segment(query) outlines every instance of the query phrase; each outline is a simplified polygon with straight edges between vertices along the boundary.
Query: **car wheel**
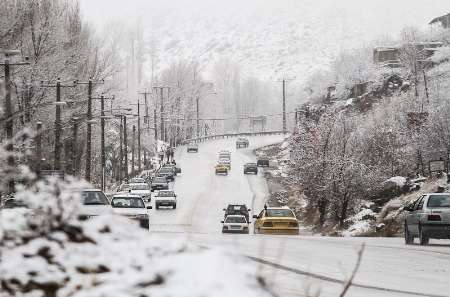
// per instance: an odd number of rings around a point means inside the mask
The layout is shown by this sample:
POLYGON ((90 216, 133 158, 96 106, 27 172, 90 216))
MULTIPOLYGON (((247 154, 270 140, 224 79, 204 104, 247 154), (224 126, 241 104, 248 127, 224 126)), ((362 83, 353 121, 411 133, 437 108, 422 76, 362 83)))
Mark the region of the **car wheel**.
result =
POLYGON ((428 245, 429 241, 429 238, 425 233, 419 225, 419 237, 420 245, 428 245))
POLYGON ((408 229, 406 222, 405 225, 404 230, 405 244, 409 245, 414 243, 414 237, 410 232, 408 229))

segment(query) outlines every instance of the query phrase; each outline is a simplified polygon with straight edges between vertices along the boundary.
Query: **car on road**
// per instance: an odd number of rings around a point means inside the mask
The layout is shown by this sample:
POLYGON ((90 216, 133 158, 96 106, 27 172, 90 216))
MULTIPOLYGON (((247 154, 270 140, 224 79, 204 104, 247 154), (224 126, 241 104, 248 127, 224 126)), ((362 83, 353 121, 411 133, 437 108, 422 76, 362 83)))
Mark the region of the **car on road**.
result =
POLYGON ((269 167, 270 165, 270 160, 266 158, 259 158, 257 161, 257 166, 260 167, 269 167))
POLYGON ((247 148, 249 145, 249 140, 246 138, 241 137, 236 140, 236 148, 247 148))
POLYGON ((195 144, 189 144, 187 147, 187 153, 189 153, 193 152, 198 153, 198 145, 194 143, 195 144))
POLYGON ((107 197, 102 190, 98 189, 86 189, 81 191, 81 198, 82 206, 80 212, 79 219, 84 220, 89 219, 101 215, 111 214, 111 206, 110 202, 107 197))
POLYGON ((130 179, 129 184, 133 184, 146 183, 146 180, 143 178, 139 177, 135 177, 135 178, 130 179))
POLYGON ((167 190, 169 189, 169 185, 166 177, 159 177, 157 176, 152 180, 151 189, 152 192, 156 190, 167 190))
POLYGON ((171 208, 176 209, 177 205, 177 196, 174 191, 168 190, 163 190, 158 192, 154 198, 155 202, 155 208, 158 209, 162 206, 173 207, 171 208))
POLYGON ((404 208, 408 211, 405 220, 404 229, 405 244, 413 244, 415 237, 419 238, 420 245, 425 245, 429 243, 429 239, 450 239, 450 193, 428 193, 422 195, 412 204, 404 208))
POLYGON ((215 166, 215 174, 218 175, 228 175, 229 167, 223 164, 220 164, 220 163, 215 166))
POLYGON ((116 192, 129 192, 130 188, 130 187, 128 183, 122 183, 116 190, 116 192))
POLYGON ((229 169, 227 170, 231 170, 231 160, 229 159, 224 158, 220 158, 218 161, 218 164, 225 166, 229 169))
POLYGON ((243 215, 248 223, 250 220, 250 216, 249 212, 252 211, 244 204, 230 204, 225 208, 222 210, 226 213, 224 213, 224 219, 229 216, 232 215, 243 215))
POLYGON ((231 153, 228 151, 220 151, 219 154, 219 159, 223 159, 222 158, 231 160, 231 153))
POLYGON ((173 169, 175 174, 175 176, 180 173, 181 173, 181 168, 176 166, 177 165, 169 163, 163 166, 165 167, 169 167, 173 169))
POLYGON ((140 196, 145 202, 151 202, 151 190, 150 186, 146 183, 136 183, 132 184, 129 184, 130 188, 130 192, 129 193, 131 194, 140 196))
POLYGON ((118 214, 139 222, 140 226, 147 229, 149 228, 149 215, 148 210, 153 208, 150 206, 146 207, 143 199, 139 195, 127 194, 119 194, 112 197, 111 203, 112 209, 114 213, 118 214))
POLYGON ((222 233, 238 233, 249 234, 249 221, 247 221, 246 217, 242 215, 229 215, 222 221, 220 222, 223 224, 222 229, 222 233))
POLYGON ((244 168, 243 173, 246 174, 253 173, 257 175, 258 173, 258 168, 256 163, 246 163, 245 165, 244 163, 244 168))
POLYGON ((174 167, 170 166, 164 166, 160 168, 157 173, 157 177, 165 177, 169 182, 175 180, 176 171, 174 167))
POLYGON ((293 211, 288 207, 268 207, 266 205, 259 215, 255 215, 253 216, 256 220, 254 224, 254 234, 276 234, 295 235, 299 235, 299 224, 297 219, 293 211))

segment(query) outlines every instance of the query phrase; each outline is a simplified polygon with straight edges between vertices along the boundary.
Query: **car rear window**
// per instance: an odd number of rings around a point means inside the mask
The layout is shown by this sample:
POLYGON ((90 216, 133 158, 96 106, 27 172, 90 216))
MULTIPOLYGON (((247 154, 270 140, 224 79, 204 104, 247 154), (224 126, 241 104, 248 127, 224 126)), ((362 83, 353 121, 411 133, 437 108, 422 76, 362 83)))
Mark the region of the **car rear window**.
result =
POLYGON ((86 205, 108 205, 110 204, 107 198, 103 192, 97 191, 83 191, 82 194, 83 204, 86 205))
POLYGON ((431 208, 450 208, 450 195, 430 195, 427 206, 431 208))
POLYGON ((172 191, 160 191, 158 194, 159 197, 174 197, 174 192, 172 191))
POLYGON ((268 209, 267 212, 267 216, 270 217, 294 217, 294 215, 292 211, 288 209, 268 209))

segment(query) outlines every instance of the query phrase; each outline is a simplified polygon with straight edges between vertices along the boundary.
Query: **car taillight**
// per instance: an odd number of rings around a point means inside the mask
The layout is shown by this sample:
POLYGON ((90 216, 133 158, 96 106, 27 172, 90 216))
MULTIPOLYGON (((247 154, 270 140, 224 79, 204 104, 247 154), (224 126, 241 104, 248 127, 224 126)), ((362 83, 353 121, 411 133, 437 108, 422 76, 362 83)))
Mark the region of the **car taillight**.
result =
POLYGON ((297 228, 299 226, 297 222, 290 222, 289 225, 289 227, 293 227, 297 228))
POLYGON ((271 222, 264 222, 263 225, 263 227, 273 227, 273 223, 271 222))
POLYGON ((432 214, 433 215, 428 215, 428 221, 441 221, 441 217, 440 215, 432 214))

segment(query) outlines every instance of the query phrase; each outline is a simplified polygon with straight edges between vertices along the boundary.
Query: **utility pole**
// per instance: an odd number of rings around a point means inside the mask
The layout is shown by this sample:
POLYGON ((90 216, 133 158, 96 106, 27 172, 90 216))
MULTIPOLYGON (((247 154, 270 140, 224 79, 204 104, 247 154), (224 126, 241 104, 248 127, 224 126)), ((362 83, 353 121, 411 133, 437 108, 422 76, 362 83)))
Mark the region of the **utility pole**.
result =
POLYGON ((38 121, 36 124, 36 134, 35 138, 36 154, 36 166, 35 170, 38 177, 39 177, 41 169, 42 151, 42 122, 38 121))
MULTIPOLYGON (((10 62, 9 57, 22 54, 20 50, 5 50, 1 52, 5 55, 5 60, 0 65, 4 66, 5 84, 5 88, 4 117, 6 120, 5 124, 5 128, 7 140, 6 151, 8 152, 7 161, 8 171, 9 169, 10 173, 7 178, 8 188, 8 193, 14 193, 14 180, 13 173, 15 166, 14 148, 13 139, 13 107, 11 101, 11 81, 10 66, 16 66, 29 65, 28 58, 29 57, 25 57, 25 62, 13 63, 10 62)), ((0 200, 1 203, 1 197, 0 200)))
POLYGON ((78 142, 78 127, 79 123, 78 122, 79 118, 75 117, 73 118, 72 119, 73 128, 72 147, 72 164, 73 176, 77 176, 78 171, 77 170, 77 162, 78 152, 77 148, 78 142))
POLYGON ((160 132, 161 140, 166 141, 165 129, 164 118, 164 89, 167 88, 169 93, 170 91, 170 87, 154 87, 155 91, 159 90, 160 92, 160 132))
POLYGON ((119 181, 122 181, 123 165, 123 118, 124 117, 120 116, 120 131, 119 135, 120 141, 120 148, 119 155, 120 159, 119 174, 119 181))
POLYGON ((155 143, 157 142, 158 138, 157 120, 157 111, 158 110, 154 109, 154 131, 155 143))
POLYGON ((56 88, 55 116, 54 131, 55 138, 54 149, 54 163, 53 170, 61 170, 61 151, 62 147, 61 142, 62 127, 61 118, 61 106, 67 103, 61 101, 61 88, 65 87, 66 88, 72 88, 76 85, 62 85, 60 78, 57 78, 56 82, 57 83, 53 85, 49 84, 45 85, 42 81, 41 83, 41 87, 52 88, 56 88))
POLYGON ((95 83, 91 78, 86 82, 82 82, 76 81, 76 84, 88 85, 88 95, 87 118, 86 141, 86 161, 85 178, 89 183, 91 180, 91 167, 92 151, 91 153, 92 145, 91 143, 92 141, 92 93, 94 84, 103 84, 104 80, 99 81, 95 83))
POLYGON ((141 132, 140 113, 140 102, 138 99, 137 106, 138 125, 137 129, 138 139, 137 137, 138 148, 138 152, 137 156, 138 162, 138 167, 139 173, 141 170, 141 132))
POLYGON ((123 116, 123 134, 124 150, 125 160, 124 164, 125 168, 125 179, 127 179, 127 181, 129 177, 128 172, 128 152, 127 133, 127 120, 126 116, 123 116))
POLYGON ((135 145, 136 131, 136 127, 137 126, 133 125, 132 132, 132 168, 131 173, 133 178, 135 175, 135 145))
POLYGON ((198 95, 196 98, 196 135, 198 139, 200 136, 200 129, 199 112, 199 99, 200 99, 198 95))
POLYGON ((282 122, 283 120, 283 133, 285 134, 287 132, 286 121, 286 81, 284 78, 282 82, 283 86, 283 101, 282 105, 283 115, 282 122))

